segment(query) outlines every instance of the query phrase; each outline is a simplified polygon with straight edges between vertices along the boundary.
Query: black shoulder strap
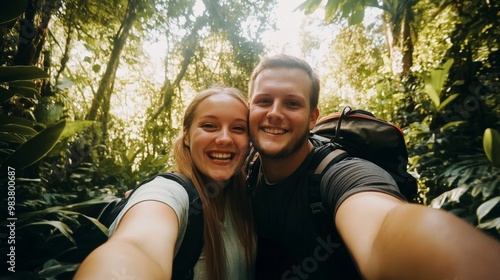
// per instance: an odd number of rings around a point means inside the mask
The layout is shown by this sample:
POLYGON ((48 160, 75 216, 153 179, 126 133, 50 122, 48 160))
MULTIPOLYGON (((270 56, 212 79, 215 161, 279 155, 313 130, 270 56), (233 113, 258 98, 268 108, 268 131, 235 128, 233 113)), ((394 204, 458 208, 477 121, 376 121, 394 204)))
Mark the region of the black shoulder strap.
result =
POLYGON ((260 163, 260 159, 259 154, 256 150, 256 149, 252 147, 246 161, 245 170, 247 175, 246 179, 247 183, 248 189, 250 195, 256 186, 259 175, 260 163))
MULTIPOLYGON (((322 200, 320 187, 321 179, 327 167, 332 165, 344 159, 350 155, 338 145, 331 142, 329 138, 324 137, 314 134, 312 134, 308 137, 315 147, 314 150, 314 154, 309 166, 307 174, 301 178, 302 182, 300 183, 307 185, 309 198, 308 199, 310 208, 313 214, 325 213, 322 200)), ((250 193, 255 187, 257 182, 260 165, 260 159, 255 149, 252 149, 247 159, 246 171, 247 173, 247 183, 250 193)))
POLYGON ((308 189, 310 207, 313 214, 319 214, 325 212, 322 199, 320 186, 322 177, 327 168, 328 167, 344 159, 349 156, 347 152, 331 143, 327 143, 320 146, 315 147, 314 154, 309 167, 309 173, 306 177, 308 189))

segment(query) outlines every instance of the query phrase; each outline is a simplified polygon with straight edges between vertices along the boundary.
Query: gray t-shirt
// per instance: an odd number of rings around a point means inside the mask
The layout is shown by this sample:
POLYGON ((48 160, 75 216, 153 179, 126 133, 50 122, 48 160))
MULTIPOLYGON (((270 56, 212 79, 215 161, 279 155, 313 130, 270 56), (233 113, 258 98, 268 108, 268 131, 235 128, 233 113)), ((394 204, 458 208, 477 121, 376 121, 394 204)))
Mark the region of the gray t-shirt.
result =
POLYGON ((321 189, 323 200, 334 215, 341 204, 349 197, 354 194, 361 192, 372 191, 384 193, 400 199, 405 200, 404 196, 400 192, 396 183, 389 173, 373 163, 359 158, 348 158, 335 164, 326 171, 321 181, 321 189))
MULTIPOLYGON (((157 201, 162 202, 170 206, 176 214, 179 222, 179 234, 175 246, 175 254, 177 254, 183 239, 186 229, 188 220, 189 200, 187 192, 181 185, 174 181, 159 176, 153 180, 143 185, 135 191, 124 208, 110 227, 109 232, 110 236, 115 232, 118 225, 124 215, 130 208, 138 203, 145 201, 157 201)), ((221 223, 222 227, 222 235, 226 253, 227 264, 226 279, 251 279, 250 269, 247 273, 244 249, 237 236, 235 230, 230 214, 226 210, 225 220, 221 223)), ((194 280, 202 280, 207 279, 205 272, 206 259, 203 250, 200 257, 194 268, 194 280)))

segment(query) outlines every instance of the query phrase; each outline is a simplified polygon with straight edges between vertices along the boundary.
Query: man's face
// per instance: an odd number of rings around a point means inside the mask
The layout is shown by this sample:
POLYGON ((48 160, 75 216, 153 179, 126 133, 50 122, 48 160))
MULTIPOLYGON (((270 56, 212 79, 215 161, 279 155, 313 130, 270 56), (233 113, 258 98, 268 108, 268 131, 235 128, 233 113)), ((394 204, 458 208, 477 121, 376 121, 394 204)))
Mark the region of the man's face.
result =
POLYGON ((305 145, 307 145, 308 134, 315 124, 319 113, 317 109, 311 112, 310 107, 311 81, 307 73, 301 69, 289 68, 271 68, 263 71, 258 75, 255 81, 253 94, 251 93, 251 98, 249 108, 249 126, 250 138, 253 144, 262 156, 273 158, 280 158, 285 157, 295 152, 305 145))

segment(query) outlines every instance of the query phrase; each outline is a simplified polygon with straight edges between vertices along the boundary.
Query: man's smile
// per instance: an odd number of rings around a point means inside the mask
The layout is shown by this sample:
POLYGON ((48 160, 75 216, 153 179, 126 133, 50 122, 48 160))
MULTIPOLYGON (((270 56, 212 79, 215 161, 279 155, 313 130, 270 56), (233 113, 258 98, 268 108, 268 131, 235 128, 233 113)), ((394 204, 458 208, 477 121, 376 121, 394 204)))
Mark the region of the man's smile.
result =
POLYGON ((264 127, 266 128, 262 128, 263 131, 270 134, 280 135, 286 133, 287 131, 287 130, 276 128, 268 128, 264 127))

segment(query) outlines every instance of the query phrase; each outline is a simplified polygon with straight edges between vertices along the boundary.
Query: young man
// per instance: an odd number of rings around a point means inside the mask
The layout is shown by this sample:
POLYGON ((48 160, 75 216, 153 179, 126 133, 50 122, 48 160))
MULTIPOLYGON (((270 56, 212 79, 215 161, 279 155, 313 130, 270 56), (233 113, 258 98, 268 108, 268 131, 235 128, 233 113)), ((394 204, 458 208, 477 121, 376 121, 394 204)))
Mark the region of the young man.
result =
POLYGON ((407 203, 389 174, 374 164, 357 158, 346 159, 329 167, 321 181, 321 192, 323 200, 331 214, 330 218, 323 216, 319 222, 309 207, 307 188, 299 183, 307 171, 314 147, 309 138, 309 133, 316 123, 319 113, 317 106, 320 87, 318 77, 306 62, 298 58, 285 55, 264 58, 255 69, 249 82, 249 129, 251 141, 260 156, 260 168, 253 187, 253 202, 255 223, 258 239, 257 279, 494 279, 500 278, 500 243, 484 234, 451 214, 424 206, 407 203))

